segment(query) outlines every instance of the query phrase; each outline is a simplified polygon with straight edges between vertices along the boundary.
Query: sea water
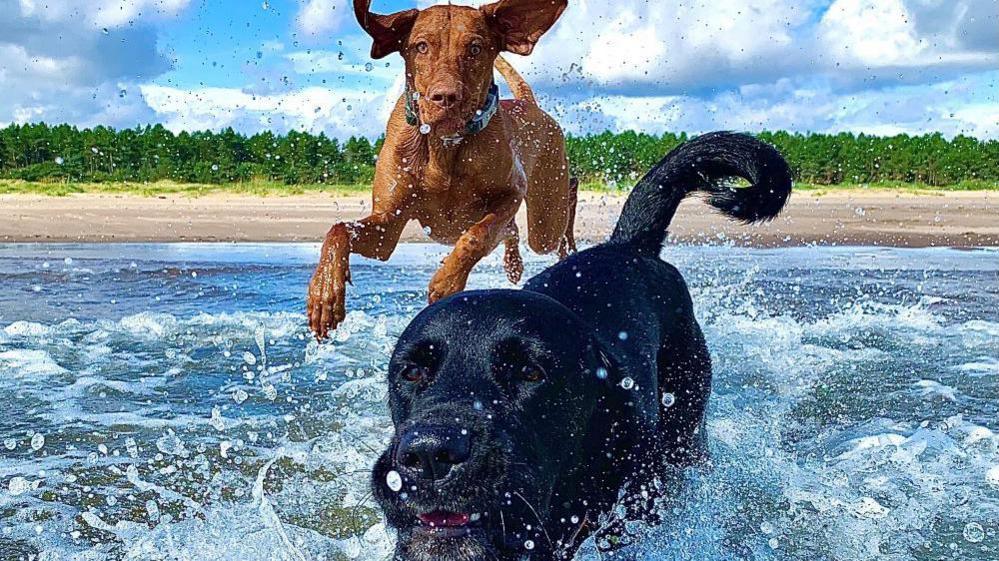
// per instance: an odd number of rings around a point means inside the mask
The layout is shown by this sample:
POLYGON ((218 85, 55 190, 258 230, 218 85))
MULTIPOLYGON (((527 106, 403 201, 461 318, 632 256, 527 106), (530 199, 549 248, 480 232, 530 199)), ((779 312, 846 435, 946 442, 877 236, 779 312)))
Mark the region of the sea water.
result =
MULTIPOLYGON (((381 560, 390 557, 393 541, 370 497, 368 479, 373 460, 391 436, 383 377, 394 339, 424 304, 426 287, 442 248, 407 244, 386 264, 355 259, 347 320, 329 343, 318 345, 307 333, 303 307, 305 289, 318 248, 314 246, 221 245, 0 245, 0 560, 381 560)), ((628 552, 636 559, 977 560, 999 560, 999 252, 992 250, 817 248, 754 250, 730 247, 669 247, 663 255, 685 274, 714 359, 715 377, 707 424, 712 463, 690 473, 663 508, 666 524, 643 530, 628 552)), ((492 256, 472 276, 474 288, 507 286, 498 256, 492 256)), ((531 257, 528 272, 541 270, 550 259, 531 257)), ((597 558, 588 546, 576 558, 597 558)))

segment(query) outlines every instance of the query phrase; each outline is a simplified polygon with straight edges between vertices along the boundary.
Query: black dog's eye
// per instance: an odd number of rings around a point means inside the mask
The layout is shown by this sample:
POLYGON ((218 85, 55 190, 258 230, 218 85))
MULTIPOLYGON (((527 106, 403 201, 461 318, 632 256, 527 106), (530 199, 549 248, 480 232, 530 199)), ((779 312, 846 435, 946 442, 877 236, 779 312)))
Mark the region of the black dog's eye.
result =
POLYGON ((482 51, 482 47, 480 45, 474 44, 469 47, 469 52, 471 56, 476 56, 480 55, 482 51))
POLYGON ((401 377, 404 380, 411 383, 420 383, 424 381, 428 378, 430 373, 428 368, 422 366, 412 365, 403 370, 401 377))
POLYGON ((538 383, 544 381, 546 376, 544 371, 541 367, 534 365, 529 365, 521 368, 517 377, 522 381, 532 383, 538 383))
POLYGON ((428 43, 424 41, 420 41, 420 42, 416 44, 416 50, 421 54, 425 54, 429 51, 429 47, 428 43))

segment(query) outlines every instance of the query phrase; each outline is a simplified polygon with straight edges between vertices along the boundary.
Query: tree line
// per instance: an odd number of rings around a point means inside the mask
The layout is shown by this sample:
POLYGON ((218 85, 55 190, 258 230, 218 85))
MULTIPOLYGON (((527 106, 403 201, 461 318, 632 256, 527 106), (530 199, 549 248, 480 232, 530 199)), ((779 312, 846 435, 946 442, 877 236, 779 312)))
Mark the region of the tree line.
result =
MULTIPOLYGON (((293 131, 281 136, 266 131, 249 136, 231 130, 174 133, 160 125, 118 130, 106 127, 82 129, 67 125, 50 126, 43 123, 9 126, 0 130, 0 178, 34 181, 105 182, 151 182, 166 180, 182 183, 225 183, 265 180, 291 184, 355 184, 371 182, 374 164, 382 142, 354 137, 343 141, 320 134, 293 131)), ((788 159, 799 181, 821 185, 849 183, 905 182, 944 186, 967 181, 999 181, 999 141, 959 136, 949 140, 940 134, 881 136, 846 134, 808 134, 780 132, 762 132, 758 137, 777 146, 788 159)), ((572 172, 583 181, 625 186, 633 183, 671 149, 689 138, 686 134, 649 135, 630 131, 567 137, 567 146, 572 172)))

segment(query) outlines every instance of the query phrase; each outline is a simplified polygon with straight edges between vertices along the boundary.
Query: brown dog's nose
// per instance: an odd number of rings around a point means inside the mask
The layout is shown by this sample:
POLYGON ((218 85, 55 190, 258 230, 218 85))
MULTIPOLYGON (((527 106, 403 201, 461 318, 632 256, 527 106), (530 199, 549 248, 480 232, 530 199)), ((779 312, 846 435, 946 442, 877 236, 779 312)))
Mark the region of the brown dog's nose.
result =
POLYGON ((429 93, 429 98, 432 103, 443 109, 449 109, 455 106, 462 100, 462 96, 460 87, 443 85, 437 85, 429 93))
POLYGON ((398 468, 412 478, 433 481, 444 479, 448 476, 454 467, 467 461, 471 454, 471 439, 467 432, 455 428, 422 426, 410 429, 401 436, 396 452, 395 460, 398 468))

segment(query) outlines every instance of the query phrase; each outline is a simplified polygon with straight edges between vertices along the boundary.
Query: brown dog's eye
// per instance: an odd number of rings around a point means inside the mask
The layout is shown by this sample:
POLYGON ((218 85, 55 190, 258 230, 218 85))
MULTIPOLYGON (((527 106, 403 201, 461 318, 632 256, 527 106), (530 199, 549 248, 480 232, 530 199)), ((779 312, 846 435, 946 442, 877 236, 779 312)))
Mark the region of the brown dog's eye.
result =
POLYGON ((429 46, 427 42, 423 41, 420 42, 416 44, 416 49, 418 53, 422 54, 426 54, 429 50, 429 46))
POLYGON ((543 381, 545 378, 545 371, 536 365, 530 365, 522 368, 519 375, 520 380, 532 383, 537 383, 543 381))
POLYGON ((424 381, 429 376, 429 370, 425 367, 415 365, 406 368, 402 373, 401 378, 408 382, 417 383, 424 381))
POLYGON ((469 52, 471 56, 476 56, 480 55, 482 51, 482 47, 479 45, 471 45, 470 49, 469 47, 469 52))

